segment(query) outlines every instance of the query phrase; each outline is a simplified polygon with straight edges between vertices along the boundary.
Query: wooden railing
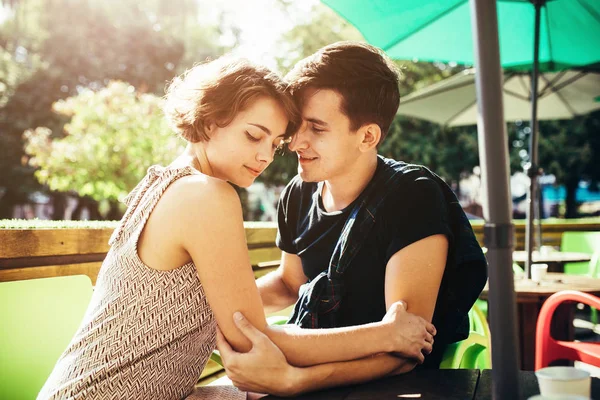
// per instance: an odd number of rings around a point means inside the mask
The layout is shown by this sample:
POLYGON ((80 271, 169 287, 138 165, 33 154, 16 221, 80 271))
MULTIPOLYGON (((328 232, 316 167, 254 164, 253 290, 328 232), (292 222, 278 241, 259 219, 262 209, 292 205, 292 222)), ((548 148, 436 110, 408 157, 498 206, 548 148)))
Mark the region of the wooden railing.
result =
MULTIPOLYGON (((76 229, 0 229, 0 281, 10 281, 58 276, 83 274, 89 276, 94 283, 103 260, 109 250, 108 241, 113 230, 109 228, 96 229, 86 228, 76 229)), ((263 264, 263 262, 279 259, 281 252, 275 245, 276 229, 275 224, 263 224, 249 223, 246 227, 246 235, 251 263, 255 271, 255 275, 259 276, 273 269, 269 263, 263 264)))
MULTIPOLYGON (((84 274, 89 276, 94 283, 103 259, 109 250, 108 241, 112 232, 111 228, 94 229, 90 228, 78 228, 76 229, 0 229, 0 281, 10 281, 45 277, 84 274)), ((273 264, 268 262, 280 259, 280 250, 275 246, 276 228, 275 223, 246 223, 246 235, 251 263, 257 277, 273 269, 273 264)), ((600 231, 600 221, 594 219, 594 222, 562 222, 544 224, 542 228, 543 245, 560 246, 562 233, 566 231, 600 231)), ((517 249, 524 249, 525 225, 519 220, 516 224, 515 244, 517 249)), ((479 241, 483 246, 483 224, 479 221, 473 221, 472 226, 479 241)))
MULTIPOLYGON (((562 234, 563 232, 572 231, 600 231, 600 219, 595 218, 591 219, 571 220, 554 220, 542 224, 542 245, 546 245, 560 247, 562 234)), ((525 246, 525 220, 519 220, 515 222, 515 250, 524 250, 525 246)), ((483 222, 479 221, 472 221, 473 228, 479 242, 483 247, 483 222)))

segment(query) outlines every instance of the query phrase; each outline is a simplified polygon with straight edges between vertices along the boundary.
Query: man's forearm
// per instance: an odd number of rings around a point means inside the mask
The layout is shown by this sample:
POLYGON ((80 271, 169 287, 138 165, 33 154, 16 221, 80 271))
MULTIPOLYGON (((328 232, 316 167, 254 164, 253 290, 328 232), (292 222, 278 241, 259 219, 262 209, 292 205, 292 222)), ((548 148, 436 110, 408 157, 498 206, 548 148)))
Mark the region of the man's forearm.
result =
POLYGON ((276 346, 280 348, 289 363, 294 366, 303 367, 332 362, 336 362, 359 359, 380 353, 393 351, 394 347, 393 336, 394 325, 389 322, 381 321, 356 326, 322 329, 302 329, 294 325, 274 326, 267 327, 265 333, 276 346))
POLYGON ((296 375, 290 388, 290 395, 295 395, 306 392, 338 386, 363 383, 372 380, 391 375, 405 373, 411 371, 416 365, 415 361, 396 357, 386 354, 380 354, 366 358, 343 362, 323 364, 310 367, 296 369, 296 375))
POLYGON ((256 281, 263 304, 266 315, 267 314, 279 311, 295 303, 298 298, 298 293, 292 293, 292 290, 287 286, 282 278, 280 269, 279 269, 260 278, 256 281))

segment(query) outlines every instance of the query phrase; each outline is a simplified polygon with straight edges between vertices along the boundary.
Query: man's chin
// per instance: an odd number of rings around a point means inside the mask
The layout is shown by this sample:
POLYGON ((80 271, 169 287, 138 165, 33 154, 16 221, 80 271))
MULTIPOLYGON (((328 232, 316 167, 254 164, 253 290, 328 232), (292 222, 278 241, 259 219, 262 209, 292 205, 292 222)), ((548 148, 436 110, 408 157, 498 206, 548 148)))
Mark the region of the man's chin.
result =
POLYGON ((301 178, 304 182, 318 182, 319 180, 313 175, 304 170, 299 168, 298 171, 298 173, 301 178))

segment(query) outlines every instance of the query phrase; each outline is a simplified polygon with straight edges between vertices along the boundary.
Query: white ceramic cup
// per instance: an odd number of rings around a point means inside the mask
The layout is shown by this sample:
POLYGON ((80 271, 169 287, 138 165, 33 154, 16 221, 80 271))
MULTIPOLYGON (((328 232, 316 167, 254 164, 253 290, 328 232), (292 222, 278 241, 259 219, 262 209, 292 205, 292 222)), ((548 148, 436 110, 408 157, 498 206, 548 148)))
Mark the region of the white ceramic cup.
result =
POLYGON ((537 282, 542 282, 546 276, 548 268, 548 264, 532 264, 531 267, 531 277, 532 281, 537 282))
POLYGON ((567 395, 578 396, 589 399, 591 395, 591 378, 589 372, 569 366, 556 366, 543 368, 535 372, 539 386, 541 395, 545 397, 551 396, 563 398, 567 395))

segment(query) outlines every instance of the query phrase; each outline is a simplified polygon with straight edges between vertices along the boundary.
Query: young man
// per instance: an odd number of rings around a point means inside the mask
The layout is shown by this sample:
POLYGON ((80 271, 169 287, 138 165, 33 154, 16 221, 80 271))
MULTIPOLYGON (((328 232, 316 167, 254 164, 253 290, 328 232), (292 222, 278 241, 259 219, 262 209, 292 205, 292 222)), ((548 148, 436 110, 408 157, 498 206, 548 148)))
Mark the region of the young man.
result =
MULTIPOLYGON (((409 312, 433 322, 437 329, 433 352, 425 358, 424 367, 437 367, 447 344, 463 339, 468 335, 467 314, 484 285, 487 277, 486 262, 466 217, 448 186, 426 168, 382 158, 377 155, 377 147, 384 140, 399 105, 398 70, 380 50, 366 44, 341 42, 326 47, 296 65, 287 77, 294 95, 300 102, 304 124, 288 147, 298 155, 298 175, 287 186, 279 199, 277 244, 283 253, 279 269, 257 281, 266 313, 273 312, 296 303, 291 322, 306 328, 316 328, 358 325, 381 320, 390 306, 399 299, 405 301, 409 312)), ((255 347, 249 354, 232 353, 226 343, 220 342, 229 376, 239 388, 262 392, 281 385, 281 379, 270 380, 267 370, 271 367, 288 371, 296 392, 363 381, 414 369, 415 361, 386 354, 366 359, 299 369, 282 363, 275 347, 243 320, 239 327, 253 340, 255 347)))

